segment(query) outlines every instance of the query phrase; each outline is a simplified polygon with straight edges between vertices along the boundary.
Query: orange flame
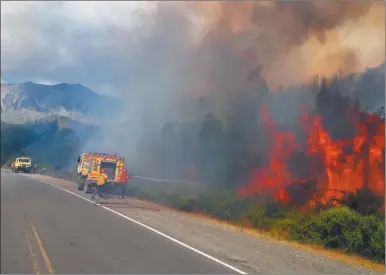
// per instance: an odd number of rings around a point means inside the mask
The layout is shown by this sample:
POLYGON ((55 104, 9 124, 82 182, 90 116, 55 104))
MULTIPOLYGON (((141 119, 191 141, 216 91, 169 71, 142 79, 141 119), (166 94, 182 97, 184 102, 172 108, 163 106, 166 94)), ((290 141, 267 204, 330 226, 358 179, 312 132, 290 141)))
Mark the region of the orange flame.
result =
MULTIPOLYGON (((318 204, 325 204, 332 200, 335 205, 339 204, 333 200, 341 198, 345 192, 354 192, 358 189, 367 188, 381 196, 385 195, 385 176, 384 161, 385 139, 385 122, 377 115, 358 113, 352 117, 357 134, 353 138, 334 141, 323 126, 321 116, 315 116, 311 118, 304 116, 302 120, 305 124, 308 136, 306 154, 311 163, 321 159, 323 171, 314 172, 313 178, 317 178, 317 190, 308 203, 309 207, 318 204)), ((269 148, 267 165, 255 169, 248 183, 243 189, 242 194, 262 193, 271 195, 272 199, 282 203, 287 203, 292 200, 286 190, 289 185, 301 183, 305 181, 295 177, 289 168, 289 159, 293 153, 299 146, 295 140, 295 135, 289 132, 279 131, 270 117, 264 106, 261 111, 265 127, 271 138, 271 144, 269 148)))
POLYGON ((285 186, 291 182, 293 177, 287 168, 287 163, 290 156, 294 149, 298 147, 295 141, 295 136, 290 133, 286 133, 282 132, 277 129, 266 108, 262 107, 260 111, 266 128, 269 135, 273 141, 271 144, 268 157, 269 161, 267 167, 253 170, 251 184, 245 192, 248 193, 258 193, 262 192, 269 193, 279 201, 284 202, 288 201, 288 196, 285 190, 285 186))

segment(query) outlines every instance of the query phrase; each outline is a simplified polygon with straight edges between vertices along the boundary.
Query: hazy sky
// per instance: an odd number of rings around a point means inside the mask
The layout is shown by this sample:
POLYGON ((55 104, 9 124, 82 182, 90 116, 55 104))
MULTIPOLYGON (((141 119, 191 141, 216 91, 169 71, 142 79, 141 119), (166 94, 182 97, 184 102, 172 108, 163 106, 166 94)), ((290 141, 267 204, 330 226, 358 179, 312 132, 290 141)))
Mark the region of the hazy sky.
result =
POLYGON ((53 2, 1 1, 1 59, 2 81, 11 82, 25 81, 29 80, 47 84, 60 82, 81 83, 89 86, 100 92, 107 93, 117 88, 122 80, 122 72, 126 65, 121 59, 130 52, 122 53, 128 38, 132 34, 131 27, 140 24, 136 16, 145 9, 151 12, 151 4, 142 2, 91 2, 69 1, 53 2))
POLYGON ((315 75, 330 75, 340 69, 348 73, 380 64, 385 56, 384 5, 349 4, 338 1, 326 1, 326 5, 292 2, 288 4, 266 5, 261 0, 257 3, 249 2, 218 3, 214 2, 173 2, 155 6, 155 2, 107 1, 86 2, 74 1, 9 2, 1 2, 1 65, 2 81, 12 82, 31 81, 48 84, 61 82, 81 83, 100 93, 120 93, 129 90, 140 95, 145 89, 148 94, 156 90, 161 95, 156 101, 166 97, 166 93, 190 93, 213 90, 222 92, 227 89, 234 91, 241 89, 249 72, 260 64, 263 68, 263 74, 269 85, 294 85, 315 75))
MULTIPOLYGON (((126 107, 122 116, 131 122, 129 133, 120 124, 114 129, 109 129, 107 140, 108 144, 112 135, 117 137, 117 146, 121 146, 118 140, 123 140, 132 145, 136 144, 135 129, 158 129, 166 121, 191 121, 197 119, 208 110, 222 118, 234 113, 240 94, 253 94, 266 85, 261 85, 263 78, 272 90, 278 87, 303 84, 315 76, 331 76, 339 71, 348 74, 381 64, 385 58, 385 2, 373 4, 368 1, 324 1, 233 1, 159 2, 163 3, 122 1, 90 2, 69 1, 55 2, 48 1, 36 2, 1 2, 1 67, 2 81, 14 82, 31 81, 42 83, 81 83, 100 93, 115 94, 126 107)), ((280 113, 288 117, 287 111, 279 105, 280 113)))

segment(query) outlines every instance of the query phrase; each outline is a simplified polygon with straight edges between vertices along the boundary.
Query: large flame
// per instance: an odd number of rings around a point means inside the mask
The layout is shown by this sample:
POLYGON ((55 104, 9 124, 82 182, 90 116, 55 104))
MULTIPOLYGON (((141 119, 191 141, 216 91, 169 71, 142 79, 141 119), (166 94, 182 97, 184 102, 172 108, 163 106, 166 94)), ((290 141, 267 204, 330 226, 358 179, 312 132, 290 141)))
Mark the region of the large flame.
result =
MULTIPOLYGON (((358 189, 366 188, 382 196, 385 194, 385 165, 384 161, 385 139, 385 123, 378 115, 359 113, 351 116, 351 120, 355 127, 356 135, 351 138, 334 140, 323 126, 322 117, 318 115, 310 116, 304 116, 302 120, 308 137, 304 148, 307 158, 310 177, 306 178, 299 177, 290 168, 291 157, 297 150, 303 148, 295 142, 295 133, 279 131, 270 118, 267 111, 263 106, 262 113, 265 127, 272 140, 268 150, 268 164, 255 169, 249 181, 241 192, 245 194, 261 193, 269 196, 279 202, 290 202, 297 203, 297 193, 290 195, 287 191, 297 186, 302 186, 306 183, 315 184, 314 189, 310 188, 306 195, 309 204, 324 203, 338 199, 346 192, 354 192, 358 189)), ((296 192, 302 191, 299 187, 296 192)))
POLYGON ((310 134, 308 142, 309 147, 308 152, 312 155, 317 154, 321 155, 325 169, 325 176, 319 180, 324 183, 324 188, 327 197, 338 196, 338 191, 345 191, 354 192, 359 188, 367 187, 372 191, 379 194, 383 194, 385 186, 384 175, 384 166, 383 151, 385 147, 384 134, 384 124, 378 116, 374 115, 364 115, 363 121, 358 121, 357 126, 357 131, 358 135, 351 139, 345 140, 332 141, 329 135, 322 125, 322 121, 321 117, 314 117, 311 124, 310 134), (351 152, 346 153, 343 149, 351 146, 351 152))
POLYGON ((267 133, 273 142, 270 145, 267 158, 268 160, 267 166, 259 169, 255 169, 252 174, 251 183, 248 188, 248 192, 257 193, 263 192, 275 196, 276 199, 280 201, 287 201, 288 197, 285 191, 285 187, 293 180, 293 177, 289 170, 287 165, 292 152, 298 147, 295 141, 295 137, 292 133, 279 131, 269 115, 268 110, 263 106, 260 111, 264 123, 267 130, 267 133))

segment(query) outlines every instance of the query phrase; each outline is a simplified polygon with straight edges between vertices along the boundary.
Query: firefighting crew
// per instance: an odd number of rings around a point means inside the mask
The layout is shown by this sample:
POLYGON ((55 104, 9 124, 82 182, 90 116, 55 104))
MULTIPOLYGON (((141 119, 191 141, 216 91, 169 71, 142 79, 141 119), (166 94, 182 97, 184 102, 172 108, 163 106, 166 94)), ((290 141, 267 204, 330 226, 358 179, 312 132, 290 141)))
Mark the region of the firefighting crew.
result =
POLYGON ((94 192, 91 199, 95 199, 95 197, 97 194, 99 198, 102 192, 104 188, 105 189, 107 185, 107 179, 108 177, 106 173, 106 169, 102 168, 100 171, 100 173, 97 179, 96 186, 94 190, 94 192))
POLYGON ((119 180, 120 184, 122 184, 121 194, 121 198, 124 199, 126 193, 127 187, 127 181, 131 178, 128 174, 128 172, 126 168, 124 168, 120 176, 119 180))
MULTIPOLYGON (((104 190, 106 192, 108 187, 107 183, 107 179, 108 177, 106 173, 107 172, 105 168, 102 168, 99 175, 97 179, 96 188, 95 186, 94 192, 91 198, 91 199, 95 199, 95 198, 97 194, 100 198, 104 190)), ((128 173, 128 171, 125 167, 119 177, 119 184, 122 185, 120 198, 124 199, 127 189, 127 182, 132 178, 128 173)))

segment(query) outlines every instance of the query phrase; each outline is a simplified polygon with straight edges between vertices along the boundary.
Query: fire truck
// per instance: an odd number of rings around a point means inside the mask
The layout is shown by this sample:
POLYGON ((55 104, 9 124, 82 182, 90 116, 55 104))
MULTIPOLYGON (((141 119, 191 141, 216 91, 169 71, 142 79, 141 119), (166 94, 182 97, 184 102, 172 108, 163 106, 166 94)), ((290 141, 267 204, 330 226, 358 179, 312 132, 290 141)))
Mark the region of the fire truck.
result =
POLYGON ((89 152, 85 152, 80 155, 77 160, 78 164, 77 171, 77 178, 78 190, 83 190, 86 194, 91 192, 93 188, 95 188, 97 179, 100 173, 100 170, 104 168, 108 177, 107 180, 107 184, 115 185, 119 183, 119 178, 123 170, 125 163, 125 158, 114 154, 99 153, 89 152))
POLYGON ((25 173, 32 173, 32 162, 30 157, 25 157, 25 156, 23 157, 19 157, 13 162, 12 167, 12 171, 16 173, 18 173, 21 171, 25 173))

